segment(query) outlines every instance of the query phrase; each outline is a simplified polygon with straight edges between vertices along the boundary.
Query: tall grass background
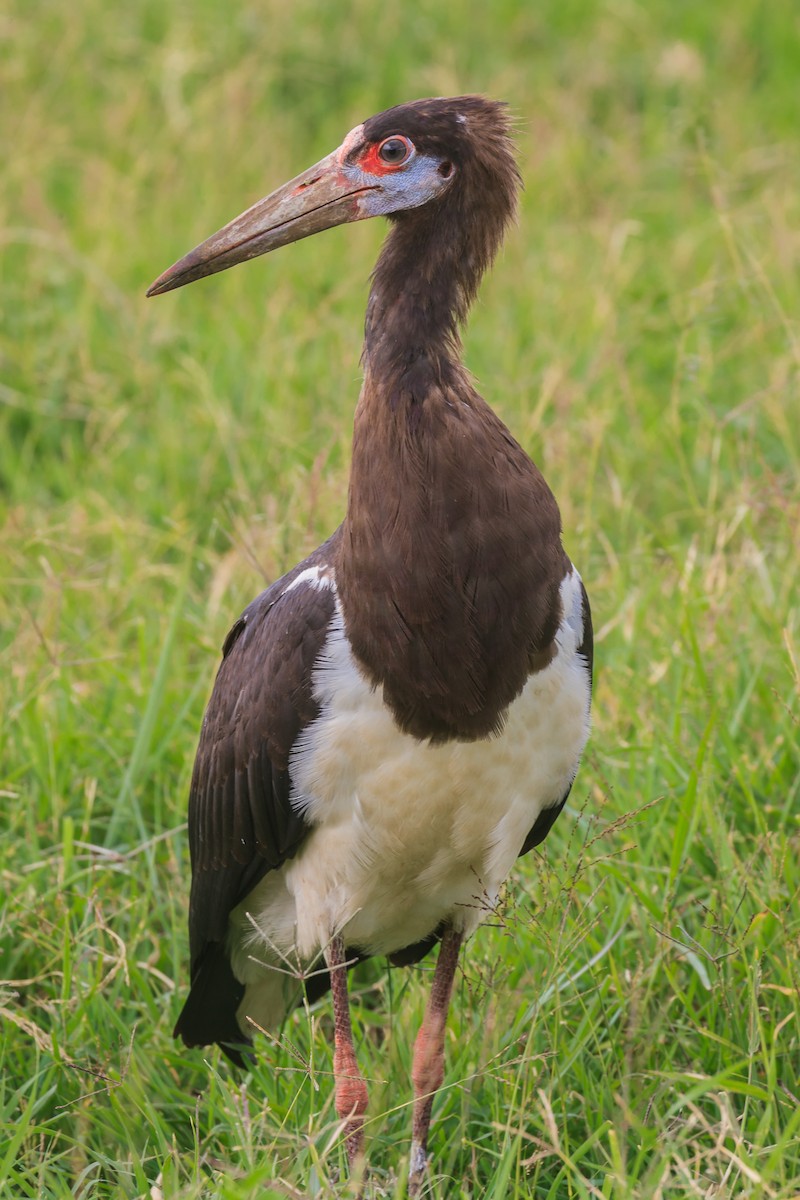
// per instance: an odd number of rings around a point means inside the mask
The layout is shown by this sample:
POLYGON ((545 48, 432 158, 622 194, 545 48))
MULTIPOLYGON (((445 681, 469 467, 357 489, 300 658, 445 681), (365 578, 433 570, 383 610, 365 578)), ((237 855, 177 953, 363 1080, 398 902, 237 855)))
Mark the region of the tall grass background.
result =
MULTIPOLYGON (((561 503, 567 547, 591 591, 597 633, 594 731, 570 805, 539 852, 520 863, 495 918, 468 944, 448 1026, 446 1084, 435 1106, 431 1197, 797 1198, 800 1194, 800 779, 799 762, 800 323, 800 10, 789 0, 683 4, 668 0, 571 0, 331 5, 277 2, 9 0, 0 19, 0 717, 0 1194, 9 1198, 351 1196, 332 1099, 329 1006, 297 1014, 248 1076, 235 1077, 215 1050, 186 1052, 170 1036, 186 985, 188 861, 184 806, 197 732, 225 631, 247 600, 333 530, 344 512, 352 413, 359 386, 360 327, 380 222, 339 229, 169 297, 145 302, 144 288, 165 267, 251 202, 329 151, 363 117, 414 96, 481 91, 511 103, 526 186, 519 223, 482 292, 466 337, 466 358, 483 391, 545 472, 561 503)), ((401 1196, 410 1121, 410 1058, 431 966, 400 973, 375 962, 352 978, 359 1058, 372 1086, 367 1140, 373 1196, 401 1196)))

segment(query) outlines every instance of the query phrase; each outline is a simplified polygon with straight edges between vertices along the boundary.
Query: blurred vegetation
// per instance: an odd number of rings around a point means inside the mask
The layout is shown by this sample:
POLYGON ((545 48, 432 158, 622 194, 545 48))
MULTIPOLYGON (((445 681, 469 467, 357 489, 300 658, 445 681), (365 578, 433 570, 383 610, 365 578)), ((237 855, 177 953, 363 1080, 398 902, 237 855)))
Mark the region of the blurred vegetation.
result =
MULTIPOLYGON (((241 606, 330 532, 342 517, 367 278, 383 232, 378 221, 336 230, 171 296, 145 302, 144 289, 169 264, 250 203, 336 146, 350 127, 383 107, 422 95, 482 91, 512 104, 526 189, 519 224, 483 290, 466 337, 467 360, 486 395, 543 469, 561 502, 567 547, 590 589, 598 634, 594 735, 572 799, 536 861, 521 863, 497 922, 470 942, 449 1025, 447 1085, 434 1110, 432 1197, 744 1197, 791 1200, 800 1177, 799 825, 800 233, 800 9, 789 0, 706 3, 606 0, 391 5, 132 0, 127 4, 9 0, 0 19, 0 878, 0 1193, 19 1197, 350 1195, 331 1097, 328 1007, 297 1016, 244 1082, 213 1053, 185 1052, 170 1039, 186 980, 188 861, 183 817, 194 743, 224 634, 241 606)), ((369 1135, 372 1195, 401 1195, 410 1121, 410 1053, 425 997, 426 971, 388 972, 377 962, 356 977, 362 1066, 373 1081, 369 1135)))

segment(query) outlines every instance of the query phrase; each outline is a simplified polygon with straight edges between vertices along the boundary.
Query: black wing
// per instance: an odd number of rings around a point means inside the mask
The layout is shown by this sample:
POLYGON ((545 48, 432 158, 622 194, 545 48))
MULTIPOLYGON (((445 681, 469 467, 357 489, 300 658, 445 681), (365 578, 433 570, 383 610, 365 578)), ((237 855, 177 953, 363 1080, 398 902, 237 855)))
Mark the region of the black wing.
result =
POLYGON ((189 1045, 245 1042, 235 1018, 244 988, 233 976, 225 946, 229 914, 268 872, 295 855, 309 829, 291 805, 289 757, 299 732, 319 714, 312 688, 312 670, 325 640, 334 610, 334 592, 328 587, 290 586, 305 569, 326 567, 334 558, 338 533, 253 602, 234 625, 224 644, 222 661, 204 719, 191 783, 189 803, 189 839, 192 867, 189 927, 191 962, 191 990, 174 1030, 189 1045))
MULTIPOLYGON (((524 855, 544 840, 564 807, 571 791, 571 784, 559 803, 540 812, 520 851, 520 856, 524 855)), ((593 676, 593 629, 588 595, 581 581, 583 629, 583 637, 577 653, 585 659, 589 676, 590 690, 593 676)))

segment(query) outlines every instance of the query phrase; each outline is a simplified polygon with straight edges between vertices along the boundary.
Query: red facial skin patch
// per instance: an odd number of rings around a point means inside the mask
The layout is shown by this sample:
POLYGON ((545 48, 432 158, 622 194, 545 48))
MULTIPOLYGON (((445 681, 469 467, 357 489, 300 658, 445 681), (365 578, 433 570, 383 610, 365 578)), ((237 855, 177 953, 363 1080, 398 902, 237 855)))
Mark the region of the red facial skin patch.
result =
POLYGON ((361 169, 368 174, 380 176, 393 173, 406 167, 410 160, 413 148, 408 139, 400 135, 393 135, 376 145, 369 146, 359 160, 358 164, 361 169), (390 140, 401 141, 408 148, 408 155, 402 162, 391 164, 384 162, 379 155, 380 146, 390 140))

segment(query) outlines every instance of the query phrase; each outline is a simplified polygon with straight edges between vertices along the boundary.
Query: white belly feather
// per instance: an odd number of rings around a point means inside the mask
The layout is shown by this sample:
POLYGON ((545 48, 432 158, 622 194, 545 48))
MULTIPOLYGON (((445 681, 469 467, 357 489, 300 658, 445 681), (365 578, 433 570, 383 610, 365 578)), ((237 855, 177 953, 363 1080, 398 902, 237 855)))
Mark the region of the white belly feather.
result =
MULTIPOLYGON (((266 876, 232 916, 233 969, 248 987, 239 1017, 248 1011, 259 1023, 271 1024, 283 1014, 285 984, 264 977, 273 965, 309 965, 340 930, 346 943, 371 953, 391 953, 423 939, 445 918, 469 936, 492 905, 540 811, 561 802, 575 774, 589 732, 589 677, 585 662, 576 652, 584 634, 579 578, 575 570, 561 584, 563 619, 556 638, 558 651, 547 667, 532 676, 509 709, 502 734, 477 741, 429 745, 399 731, 379 691, 371 688, 356 665, 345 636, 339 604, 315 671, 315 692, 321 715, 301 734, 290 761, 295 804, 313 827, 297 857, 266 876)), ((335 586, 330 576, 312 570, 301 583, 310 586, 335 586)))

